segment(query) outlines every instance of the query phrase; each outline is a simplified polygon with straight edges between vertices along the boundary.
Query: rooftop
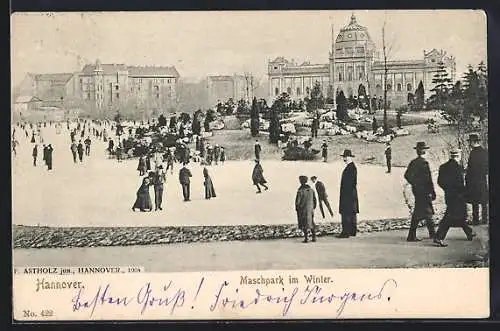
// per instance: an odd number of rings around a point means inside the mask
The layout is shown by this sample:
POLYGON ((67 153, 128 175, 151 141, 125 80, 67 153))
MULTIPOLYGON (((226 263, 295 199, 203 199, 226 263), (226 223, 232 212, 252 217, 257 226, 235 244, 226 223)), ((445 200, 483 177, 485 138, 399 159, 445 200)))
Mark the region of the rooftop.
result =
POLYGON ((34 80, 39 81, 54 81, 62 83, 66 83, 67 82, 73 77, 73 73, 56 73, 52 74, 33 74, 34 80))

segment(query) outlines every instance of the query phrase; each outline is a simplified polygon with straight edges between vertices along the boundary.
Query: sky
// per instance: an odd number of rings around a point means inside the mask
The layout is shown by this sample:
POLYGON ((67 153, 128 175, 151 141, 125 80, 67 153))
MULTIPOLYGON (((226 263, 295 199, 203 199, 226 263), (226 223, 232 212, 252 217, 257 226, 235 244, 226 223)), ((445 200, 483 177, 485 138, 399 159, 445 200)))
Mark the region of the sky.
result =
POLYGON ((252 72, 257 78, 265 79, 268 61, 278 56, 294 59, 298 62, 327 63, 332 37, 332 23, 335 37, 341 28, 349 23, 352 12, 356 16, 358 23, 366 27, 378 49, 382 50, 382 29, 385 20, 386 41, 393 46, 389 60, 423 59, 423 50, 442 49, 456 57, 458 74, 465 71, 468 64, 476 64, 487 59, 487 41, 486 15, 483 11, 465 10, 385 11, 377 10, 356 10, 352 11, 284 11, 188 12, 28 13, 17 13, 11 16, 11 69, 13 86, 19 84, 27 73, 77 72, 87 63, 94 63, 97 58, 103 63, 121 63, 129 65, 156 65, 175 66, 182 77, 191 80, 201 79, 207 75, 252 72))

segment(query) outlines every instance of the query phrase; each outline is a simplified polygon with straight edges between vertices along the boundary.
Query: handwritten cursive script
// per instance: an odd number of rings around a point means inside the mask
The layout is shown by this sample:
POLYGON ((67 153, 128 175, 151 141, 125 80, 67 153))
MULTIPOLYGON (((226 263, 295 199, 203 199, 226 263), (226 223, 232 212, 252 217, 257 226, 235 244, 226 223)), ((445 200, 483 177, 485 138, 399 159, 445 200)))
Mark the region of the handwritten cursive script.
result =
MULTIPOLYGON (((374 290, 366 291, 340 290, 332 290, 332 283, 328 284, 328 288, 318 285, 307 284, 304 289, 298 286, 287 288, 282 287, 273 290, 257 288, 241 293, 239 288, 231 287, 230 281, 223 281, 212 293, 210 302, 203 302, 201 309, 207 309, 212 313, 222 310, 248 309, 253 306, 262 305, 278 305, 282 307, 282 317, 289 315, 293 307, 310 305, 331 305, 335 308, 336 316, 340 318, 349 303, 357 303, 381 301, 389 301, 391 292, 398 286, 395 279, 387 279, 382 284, 374 290)), ((166 285, 157 286, 148 281, 136 290, 127 295, 112 293, 112 288, 110 284, 98 286, 95 292, 80 287, 71 301, 73 311, 88 311, 92 317, 97 309, 103 306, 117 307, 138 306, 141 315, 145 314, 149 309, 160 308, 168 308, 168 314, 173 315, 177 309, 181 309, 187 306, 193 309, 196 299, 201 291, 209 291, 204 283, 203 276, 197 286, 192 288, 193 295, 189 295, 185 288, 174 285, 173 281, 169 281, 166 285)))

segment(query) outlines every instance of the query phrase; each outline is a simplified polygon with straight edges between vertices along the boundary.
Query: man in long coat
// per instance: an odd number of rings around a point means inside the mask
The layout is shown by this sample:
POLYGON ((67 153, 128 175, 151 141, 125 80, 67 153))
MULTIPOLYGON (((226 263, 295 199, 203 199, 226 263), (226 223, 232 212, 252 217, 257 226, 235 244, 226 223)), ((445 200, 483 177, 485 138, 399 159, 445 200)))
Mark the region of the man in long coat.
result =
POLYGON ((52 170, 52 158, 53 148, 50 143, 46 148, 47 149, 46 156, 46 162, 48 169, 48 170, 52 170))
POLYGON ((440 166, 437 183, 443 190, 445 194, 445 202, 447 207, 444 216, 439 225, 434 241, 438 246, 443 247, 448 246, 443 241, 450 227, 461 227, 465 233, 468 240, 472 240, 475 235, 467 223, 467 210, 465 196, 466 191, 464 183, 464 173, 462 168, 458 162, 460 158, 460 152, 457 148, 450 151, 450 160, 440 166))
POLYGON ((295 203, 295 207, 297 215, 298 225, 299 229, 304 232, 304 243, 308 243, 308 230, 311 230, 312 234, 312 241, 315 242, 316 240, 316 236, 314 218, 314 211, 317 203, 315 194, 313 189, 307 184, 308 178, 305 176, 299 176, 299 181, 301 185, 298 190, 296 196, 295 203))
POLYGON ((319 181, 316 176, 311 176, 311 180, 315 185, 316 192, 318 196, 319 204, 319 208, 323 218, 324 220, 325 216, 325 215, 323 207, 323 203, 325 204, 331 216, 333 217, 333 212, 330 206, 330 204, 328 200, 328 195, 326 191, 326 188, 323 182, 319 181))
POLYGON ((37 167, 36 166, 36 164, 38 153, 38 145, 35 144, 33 148, 32 154, 33 160, 33 166, 37 167))
POLYGON ((77 144, 74 142, 72 142, 70 148, 73 158, 74 163, 78 162, 77 161, 77 144))
POLYGON ((488 166, 488 152, 479 143, 479 137, 476 133, 469 136, 469 142, 472 148, 469 157, 465 180, 466 181, 467 197, 467 202, 472 204, 472 223, 475 225, 488 223, 488 202, 489 198, 488 185, 488 175, 489 171, 488 166), (481 205, 481 221, 479 218, 479 208, 481 205))
POLYGON ((183 167, 180 169, 179 174, 179 181, 182 187, 182 189, 184 201, 190 201, 190 177, 192 177, 190 170, 186 167, 186 163, 183 163, 183 167))
POLYGON ((411 186, 415 200, 415 204, 411 220, 407 241, 412 242, 421 240, 416 237, 416 232, 418 225, 421 220, 425 220, 428 230, 430 238, 434 240, 435 234, 435 228, 433 220, 434 210, 432 203, 436 198, 436 194, 435 192, 430 169, 428 161, 424 159, 425 152, 429 147, 423 142, 417 142, 416 148, 417 158, 411 161, 406 170, 404 177, 411 186))
POLYGON ((84 148, 82 143, 80 139, 78 146, 77 145, 77 149, 80 163, 81 162, 83 162, 84 148))
POLYGON ((338 237, 339 238, 348 238, 351 236, 356 236, 357 230, 357 215, 359 212, 359 207, 357 189, 357 169, 352 159, 354 156, 350 150, 346 149, 342 155, 346 166, 342 173, 340 189, 339 208, 339 212, 341 216, 342 230, 338 237))
POLYGON ((263 169, 258 159, 256 159, 255 162, 256 163, 253 170, 252 175, 252 179, 253 183, 257 188, 257 194, 261 193, 261 189, 259 185, 263 186, 265 190, 268 190, 268 186, 266 185, 267 181, 265 179, 263 175, 263 169))

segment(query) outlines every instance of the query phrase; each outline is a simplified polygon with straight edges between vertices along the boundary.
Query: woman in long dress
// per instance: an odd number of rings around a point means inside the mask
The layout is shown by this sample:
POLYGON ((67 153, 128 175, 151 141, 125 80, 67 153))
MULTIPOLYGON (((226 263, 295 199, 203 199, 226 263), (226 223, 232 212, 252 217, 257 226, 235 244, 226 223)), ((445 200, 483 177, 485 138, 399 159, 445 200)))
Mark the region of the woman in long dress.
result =
POLYGON ((205 191, 205 199, 210 199, 217 196, 216 195, 214 188, 213 183, 206 167, 203 170, 204 181, 205 191))
POLYGON ((143 180, 141 185, 137 192, 137 197, 135 202, 132 208, 132 210, 138 209, 142 212, 148 211, 152 211, 152 203, 149 191, 149 186, 151 185, 151 181, 149 177, 145 177, 143 180))

